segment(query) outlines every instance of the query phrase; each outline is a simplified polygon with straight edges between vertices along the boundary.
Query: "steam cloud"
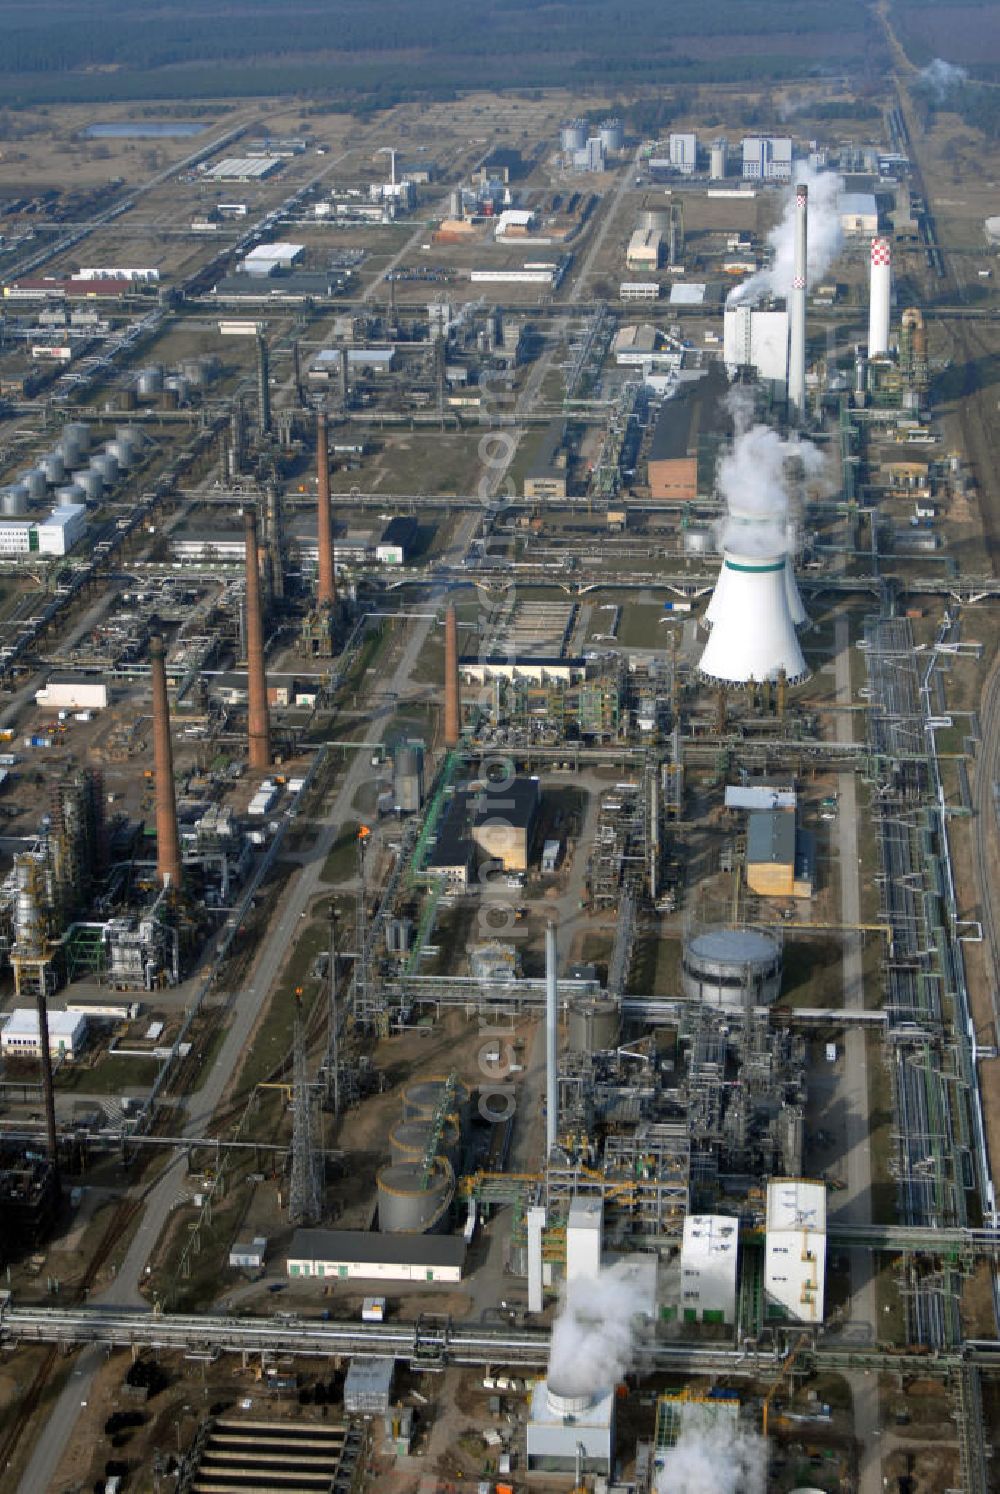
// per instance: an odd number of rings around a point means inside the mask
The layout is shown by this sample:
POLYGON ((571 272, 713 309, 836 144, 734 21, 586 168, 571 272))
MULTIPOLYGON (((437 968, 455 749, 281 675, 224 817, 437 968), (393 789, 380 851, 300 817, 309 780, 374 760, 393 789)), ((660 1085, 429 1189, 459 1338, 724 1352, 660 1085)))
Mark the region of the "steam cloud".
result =
POLYGON ((663 1465, 657 1476, 656 1494, 764 1494, 766 1479, 766 1445, 761 1437, 753 1433, 745 1433, 735 1424, 696 1405, 685 1408, 681 1433, 675 1446, 665 1453, 663 1465))
POLYGON ((611 1267, 594 1278, 576 1278, 568 1284, 552 1333, 547 1380, 552 1388, 568 1395, 592 1394, 621 1380, 634 1363, 636 1353, 635 1316, 646 1311, 646 1302, 639 1287, 625 1269, 611 1267))
POLYGON ((949 94, 967 81, 968 73, 966 69, 940 58, 936 58, 919 73, 919 81, 931 95, 935 102, 940 105, 945 102, 949 94))
POLYGON ((806 479, 817 479, 826 467, 825 457, 816 446, 805 440, 791 441, 784 439, 772 428, 759 424, 741 430, 737 414, 737 433, 732 447, 719 461, 716 477, 718 489, 726 504, 727 516, 721 525, 720 539, 722 546, 743 554, 776 555, 794 549, 795 515, 792 510, 790 460, 801 463, 806 479))
MULTIPOLYGON (((805 184, 809 189, 808 225, 807 284, 814 284, 825 272, 840 250, 842 239, 838 201, 842 183, 836 172, 814 170, 799 162, 795 169, 795 182, 805 184)), ((794 268, 795 212, 795 187, 789 187, 781 219, 767 235, 773 254, 772 263, 735 288, 728 297, 729 302, 756 301, 768 294, 785 297, 791 293, 794 268)))

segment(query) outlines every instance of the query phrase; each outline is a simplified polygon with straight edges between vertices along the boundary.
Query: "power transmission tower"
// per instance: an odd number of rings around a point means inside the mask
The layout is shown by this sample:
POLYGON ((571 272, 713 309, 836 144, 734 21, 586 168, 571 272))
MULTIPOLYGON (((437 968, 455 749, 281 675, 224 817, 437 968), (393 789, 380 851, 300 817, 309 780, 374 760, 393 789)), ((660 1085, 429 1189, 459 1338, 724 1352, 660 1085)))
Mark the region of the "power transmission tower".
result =
POLYGON ((293 1055, 293 1128, 291 1174, 289 1197, 289 1219, 292 1226, 318 1226, 322 1216, 322 1188, 323 1162, 319 1144, 312 1092, 308 1082, 306 1068, 305 1033, 299 1013, 295 1019, 293 1055))

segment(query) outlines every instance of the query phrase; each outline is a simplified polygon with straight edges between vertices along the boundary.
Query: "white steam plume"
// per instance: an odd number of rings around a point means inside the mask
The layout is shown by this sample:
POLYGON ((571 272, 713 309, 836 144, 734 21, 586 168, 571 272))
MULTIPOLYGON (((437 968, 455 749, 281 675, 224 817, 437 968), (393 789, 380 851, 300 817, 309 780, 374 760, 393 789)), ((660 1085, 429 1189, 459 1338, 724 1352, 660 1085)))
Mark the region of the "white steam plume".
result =
POLYGON ((758 1434, 742 1432, 739 1426, 696 1405, 685 1407, 681 1433, 675 1446, 663 1455, 664 1460, 656 1481, 657 1494, 765 1494, 767 1459, 766 1444, 758 1434))
POLYGON ((717 487, 726 504, 727 516, 722 522, 719 538, 723 547, 742 554, 771 555, 787 553, 793 548, 796 515, 792 512, 790 461, 800 462, 807 480, 818 479, 826 467, 826 458, 816 446, 805 440, 787 441, 770 427, 758 424, 737 433, 731 449, 719 461, 716 476, 717 487))
POLYGON ((936 58, 919 73, 919 81, 931 95, 936 103, 940 105, 946 101, 949 94, 967 81, 969 75, 966 69, 940 58, 936 58))
MULTIPOLYGON (((807 285, 814 284, 825 272, 840 250, 842 239, 838 199, 842 186, 841 177, 835 172, 814 170, 805 163, 796 163, 793 183, 806 185, 809 189, 808 228, 807 285)), ((728 297, 729 302, 756 301, 768 294, 787 298, 791 293, 794 270, 795 215, 795 193, 793 184, 787 190, 782 217, 767 235, 773 254, 772 263, 735 288, 728 297)))
POLYGON ((626 1271, 611 1267, 594 1278, 579 1277, 568 1283, 552 1333, 547 1379, 552 1389, 568 1395, 593 1394, 620 1381, 633 1365, 636 1351, 635 1318, 646 1310, 646 1300, 639 1287, 626 1271))
POLYGON ((734 383, 723 397, 722 403, 732 419, 734 431, 737 437, 743 435, 749 430, 754 416, 756 403, 753 391, 745 384, 734 383))

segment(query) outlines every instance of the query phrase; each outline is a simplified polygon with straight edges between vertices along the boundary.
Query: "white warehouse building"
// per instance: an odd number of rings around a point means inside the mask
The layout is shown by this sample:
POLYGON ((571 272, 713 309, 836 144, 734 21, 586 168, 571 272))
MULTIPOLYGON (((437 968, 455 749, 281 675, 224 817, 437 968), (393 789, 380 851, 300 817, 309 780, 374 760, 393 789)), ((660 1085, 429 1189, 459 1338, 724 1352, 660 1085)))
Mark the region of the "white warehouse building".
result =
POLYGON ((826 1247, 826 1188, 824 1184, 797 1179, 771 1179, 767 1189, 765 1251, 765 1296, 767 1307, 794 1321, 810 1324, 821 1324, 824 1317, 826 1247))
POLYGON ((66 504, 53 509, 46 519, 39 522, 24 520, 0 520, 0 555, 40 554, 61 556, 69 553, 86 532, 86 509, 84 504, 66 504))
POLYGON ((688 1323, 695 1322, 734 1324, 736 1320, 738 1246, 739 1226, 737 1218, 711 1214, 689 1214, 685 1217, 681 1254, 681 1320, 688 1323))
MULTIPOLYGON (((41 1052, 39 1016, 36 1008, 15 1008, 0 1031, 0 1051, 7 1057, 40 1058, 41 1052)), ((52 1058, 74 1059, 82 1049, 87 1032, 87 1016, 81 1012, 49 1009, 47 1016, 49 1051, 52 1058)))

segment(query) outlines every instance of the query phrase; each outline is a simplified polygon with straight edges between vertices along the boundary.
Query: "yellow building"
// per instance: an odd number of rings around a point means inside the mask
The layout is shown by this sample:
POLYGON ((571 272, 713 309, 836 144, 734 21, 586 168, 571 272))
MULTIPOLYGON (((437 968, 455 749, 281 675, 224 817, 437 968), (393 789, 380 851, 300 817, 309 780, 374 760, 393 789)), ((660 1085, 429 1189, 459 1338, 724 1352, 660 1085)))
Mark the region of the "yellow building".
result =
POLYGON ((811 897, 813 892, 815 853, 813 836, 797 830, 794 808, 752 812, 748 819, 746 878, 749 890, 764 897, 811 897))

